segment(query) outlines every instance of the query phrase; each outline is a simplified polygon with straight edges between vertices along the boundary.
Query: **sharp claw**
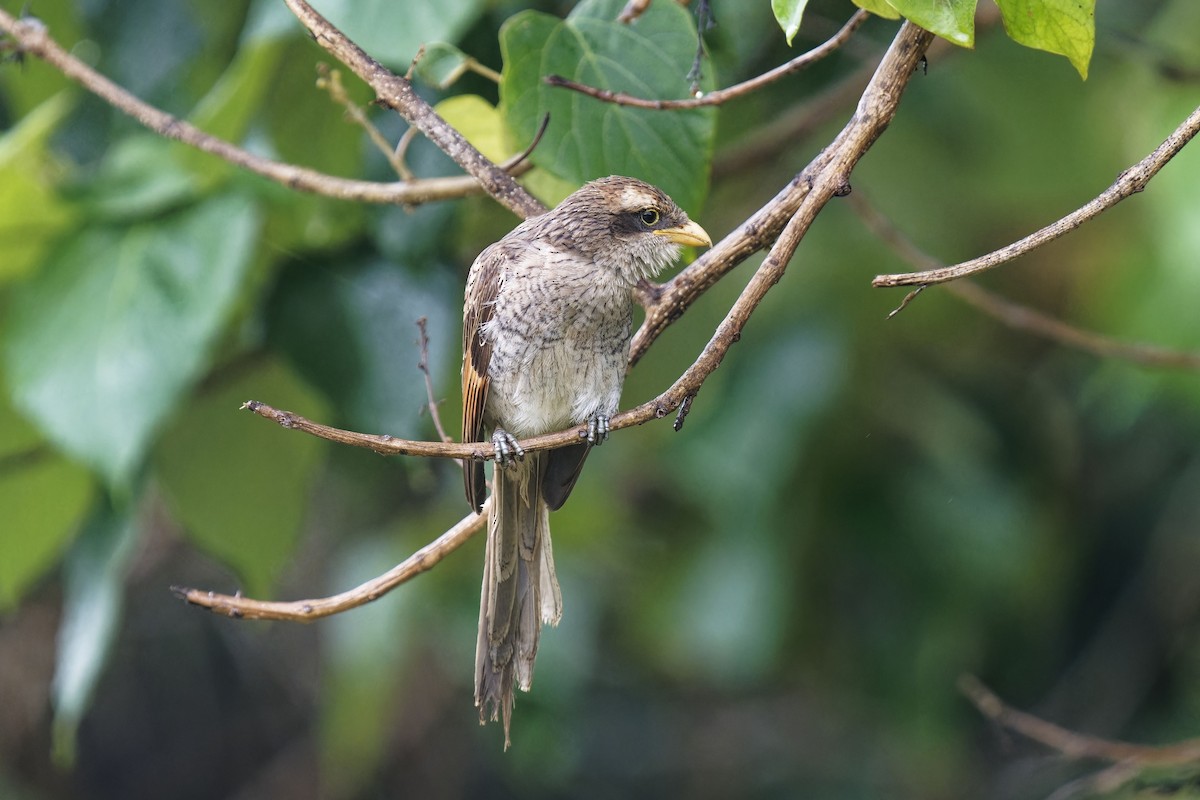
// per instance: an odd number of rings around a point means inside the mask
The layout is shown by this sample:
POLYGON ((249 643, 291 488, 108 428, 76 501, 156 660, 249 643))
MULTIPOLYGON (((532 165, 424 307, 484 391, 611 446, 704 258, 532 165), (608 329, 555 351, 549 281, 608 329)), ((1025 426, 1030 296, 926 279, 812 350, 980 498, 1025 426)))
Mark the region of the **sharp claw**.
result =
POLYGON ((514 436, 499 428, 493 433, 492 440, 495 451, 495 462, 502 467, 507 467, 518 461, 523 460, 525 453, 514 436))

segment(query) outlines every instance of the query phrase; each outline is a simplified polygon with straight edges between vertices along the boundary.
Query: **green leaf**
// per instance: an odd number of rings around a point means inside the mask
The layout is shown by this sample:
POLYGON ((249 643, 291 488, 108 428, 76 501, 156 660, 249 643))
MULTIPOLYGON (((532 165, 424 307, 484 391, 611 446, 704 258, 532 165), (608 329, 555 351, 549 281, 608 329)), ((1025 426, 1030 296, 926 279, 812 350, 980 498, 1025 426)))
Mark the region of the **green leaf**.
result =
POLYGON ((407 0, 403 3, 392 0, 313 0, 312 5, 371 56, 382 63, 402 72, 407 69, 422 43, 439 41, 456 42, 477 18, 485 5, 485 0, 407 0))
POLYGON ((791 47, 794 37, 799 29, 808 0, 772 0, 772 10, 781 28, 785 34, 787 44, 791 47))
POLYGON ((117 141, 105 156, 95 176, 84 186, 80 200, 86 204, 91 217, 114 221, 129 221, 152 216, 178 208, 196 199, 202 188, 201 172, 185 167, 188 151, 180 145, 154 134, 139 133, 117 141))
POLYGON ((1083 79, 1086 79, 1095 39, 1095 0, 997 0, 1008 35, 1015 41, 1026 46, 1067 57, 1083 79))
POLYGON ((91 466, 114 488, 127 489, 155 432, 179 401, 181 394, 207 367, 209 354, 232 309, 251 260, 257 223, 254 205, 241 196, 217 197, 159 220, 124 227, 86 229, 14 295, 3 355, 15 403, 60 449, 91 466))
POLYGON ((977 0, 888 0, 889 4, 905 17, 921 27, 957 45, 968 47, 974 47, 974 19, 977 0))
POLYGON ((263 99, 272 89, 277 79, 278 67, 286 50, 286 38, 276 35, 255 38, 239 47, 233 61, 223 73, 220 79, 204 97, 189 116, 193 124, 212 135, 233 141, 242 139, 249 125, 260 111, 263 99))
MULTIPOLYGON (((602 102, 567 89, 545 85, 543 78, 553 73, 598 88, 649 98, 685 98, 690 92, 688 77, 696 50, 697 34, 690 15, 675 3, 654 3, 633 25, 614 22, 622 6, 621 0, 584 0, 565 21, 535 11, 525 11, 509 19, 500 31, 504 68, 500 87, 501 107, 518 141, 530 141, 546 112, 551 118, 546 134, 531 156, 535 164, 577 185, 610 174, 623 174, 644 179, 664 189, 686 210, 696 215, 706 195, 716 116, 711 108, 668 112, 628 107, 602 102)), ((712 88, 711 77, 706 77, 701 87, 712 88)))
POLYGON ((443 42, 432 42, 426 44, 421 57, 414 66, 414 74, 423 81, 436 89, 447 89, 465 69, 471 57, 460 49, 451 44, 443 42))
POLYGON ((483 98, 476 95, 457 95, 440 102, 434 107, 438 114, 461 133, 477 149, 493 161, 500 162, 515 154, 516 148, 503 118, 497 109, 483 98))
POLYGON ((258 399, 318 420, 329 414, 315 394, 279 363, 267 362, 189 403, 165 433, 155 455, 156 474, 176 516, 196 544, 232 566, 243 580, 249 594, 266 595, 293 550, 308 503, 309 491, 323 444, 313 437, 287 432, 238 407, 247 399, 258 399))
POLYGON ((900 14, 889 4, 888 0, 853 0, 854 4, 863 9, 883 18, 890 19, 900 19, 900 14))
POLYGON ((55 561, 75 530, 91 495, 91 480, 86 470, 52 452, 33 427, 23 420, 7 402, 7 391, 0 385, 0 509, 4 509, 4 523, 0 527, 0 612, 14 607, 21 597, 55 561))
POLYGON ((116 635, 123 608, 121 592, 124 572, 134 548, 136 529, 129 510, 119 511, 103 503, 97 509, 65 560, 63 613, 58 636, 58 653, 51 691, 54 708, 53 748, 56 761, 63 766, 73 764, 76 729, 88 706, 116 635))
POLYGON ((68 94, 60 93, 40 105, 0 138, 0 254, 0 284, 29 273, 40 264, 50 246, 73 221, 73 209, 59 197, 56 187, 57 179, 63 170, 47 146, 47 141, 74 104, 68 94))

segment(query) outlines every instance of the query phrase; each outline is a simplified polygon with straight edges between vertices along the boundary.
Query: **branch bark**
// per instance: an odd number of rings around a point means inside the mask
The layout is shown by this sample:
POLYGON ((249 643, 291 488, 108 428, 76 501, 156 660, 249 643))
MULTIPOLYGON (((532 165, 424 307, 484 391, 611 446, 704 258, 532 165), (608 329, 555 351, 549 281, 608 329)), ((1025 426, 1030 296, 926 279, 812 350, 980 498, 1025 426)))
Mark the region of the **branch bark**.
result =
POLYGON ((546 208, 515 181, 513 177, 482 155, 458 131, 443 120, 426 101, 418 95, 409 81, 393 73, 371 57, 315 10, 304 0, 284 0, 288 7, 308 30, 318 44, 356 74, 374 90, 380 102, 396 111, 479 182, 488 194, 523 219, 544 212, 546 208))
MULTIPOLYGON (((292 189, 344 200, 384 204, 414 205, 443 200, 455 199, 483 193, 486 187, 473 175, 390 182, 378 182, 338 177, 303 167, 257 156, 225 140, 207 133, 188 122, 165 112, 139 99, 63 49, 51 36, 45 25, 35 19, 17 19, 0 8, 0 30, 12 38, 19 50, 44 61, 73 81, 152 131, 166 138, 181 142, 292 189)), ((518 205, 522 212, 537 213, 544 209, 530 195, 518 205)))
POLYGON ((1094 199, 1073 212, 1025 238, 983 256, 951 266, 911 273, 877 275, 872 282, 873 287, 920 286, 948 282, 983 272, 1013 260, 1079 227, 1125 199, 1144 190, 1149 181, 1200 131, 1200 107, 1197 107, 1166 140, 1144 159, 1121 173, 1115 182, 1094 199))
POLYGON ((189 603, 236 619, 268 619, 307 622, 361 606, 378 598, 405 582, 430 569, 482 529, 485 525, 491 502, 489 498, 480 514, 470 514, 429 544, 389 571, 354 588, 326 598, 282 602, 256 600, 238 595, 229 595, 185 587, 172 587, 172 592, 189 603))
POLYGON ((1069 758, 1135 764, 1143 767, 1191 764, 1200 762, 1200 739, 1192 739, 1165 746, 1143 745, 1103 739, 1075 732, 1009 706, 974 676, 967 675, 959 679, 959 688, 983 715, 1000 725, 1048 747, 1069 758))
MULTIPOLYGON (((1127 342, 1070 325, 1062 320, 1002 297, 969 280, 947 283, 943 289, 963 302, 1011 328, 1031 333, 1067 346, 1088 352, 1102 358, 1117 358, 1150 367, 1200 370, 1200 353, 1183 351, 1141 343, 1127 342)), ((903 260, 920 270, 940 269, 943 265, 919 248, 858 192, 850 198, 851 205, 867 228, 885 243, 903 260)), ((904 308, 919 288, 908 296, 889 318, 904 308)))

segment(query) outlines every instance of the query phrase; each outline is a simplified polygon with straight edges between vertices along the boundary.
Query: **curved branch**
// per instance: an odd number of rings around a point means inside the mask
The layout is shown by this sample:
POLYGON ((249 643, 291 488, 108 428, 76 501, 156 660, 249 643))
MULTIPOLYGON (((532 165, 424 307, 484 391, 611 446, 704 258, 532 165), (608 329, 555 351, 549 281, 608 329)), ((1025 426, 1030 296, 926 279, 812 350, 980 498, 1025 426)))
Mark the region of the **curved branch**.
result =
POLYGON ((1065 217, 1020 240, 981 257, 947 267, 912 273, 877 275, 872 282, 873 287, 885 287, 927 285, 946 282, 983 272, 1013 260, 1079 227, 1129 197, 1144 190, 1147 184, 1200 130, 1200 106, 1164 141, 1144 159, 1121 173, 1113 184, 1094 199, 1065 217))
POLYGON ((569 89, 599 100, 615 104, 653 110, 681 110, 717 105, 749 93, 820 61, 841 47, 869 16, 868 12, 859 9, 838 32, 820 45, 769 71, 741 83, 692 98, 672 100, 654 100, 585 85, 558 75, 548 75, 543 79, 549 85, 569 89))
POLYGON ((50 35, 45 25, 35 19, 17 19, 0 9, 0 30, 11 36, 20 51, 41 59, 68 78, 157 134, 183 143, 295 190, 346 200, 385 204, 417 205, 434 201, 454 199, 482 193, 484 188, 474 177, 466 176, 391 182, 379 182, 342 178, 310 169, 257 156, 139 99, 63 49, 50 35))
MULTIPOLYGON (((1009 327, 1038 335, 1064 345, 1085 351, 1102 358, 1118 358, 1146 366, 1200 370, 1200 353, 1183 351, 1147 344, 1126 342, 1091 331, 1078 328, 1052 316, 1006 299, 970 281, 964 281, 946 284, 945 290, 964 302, 1009 327)), ((920 249, 862 196, 857 193, 850 197, 851 205, 867 228, 885 243, 901 258, 920 270, 940 269, 943 265, 920 249)), ((889 318, 905 307, 915 292, 890 314, 889 318)))
POLYGON ((396 111, 479 182, 488 194, 523 219, 545 212, 544 206, 502 169, 486 158, 455 129, 443 120, 425 100, 419 96, 409 81, 387 69, 371 57, 314 9, 304 0, 284 0, 291 11, 309 31, 318 44, 354 72, 374 90, 380 102, 396 111))
POLYGON ((389 571, 354 588, 330 597, 286 602, 256 600, 238 595, 228 595, 184 587, 171 587, 174 593, 190 604, 206 608, 215 613, 241 619, 267 619, 297 621, 310 621, 355 608, 377 599, 403 583, 430 569, 473 536, 484 527, 491 502, 490 497, 480 514, 470 514, 429 544, 389 571))
POLYGON ((974 676, 965 675, 959 679, 959 689, 983 715, 1000 725, 1023 735, 1052 749, 1069 758, 1078 759, 1091 759, 1116 763, 1136 764, 1143 767, 1191 764, 1200 762, 1200 739, 1192 739, 1166 746, 1150 746, 1103 739, 1071 731, 1008 705, 974 676))

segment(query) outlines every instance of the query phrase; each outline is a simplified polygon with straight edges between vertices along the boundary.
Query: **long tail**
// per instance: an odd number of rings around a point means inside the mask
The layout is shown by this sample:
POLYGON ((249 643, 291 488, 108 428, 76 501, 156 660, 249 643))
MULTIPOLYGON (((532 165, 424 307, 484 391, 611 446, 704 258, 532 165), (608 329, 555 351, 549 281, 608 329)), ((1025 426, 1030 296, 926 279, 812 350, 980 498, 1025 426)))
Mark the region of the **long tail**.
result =
POLYGON ((476 660, 475 704, 480 710, 481 723, 503 717, 506 750, 510 743, 509 731, 514 700, 514 684, 526 692, 530 689, 542 622, 556 626, 562 614, 561 593, 555 573, 548 521, 549 510, 543 498, 540 486, 545 463, 544 453, 529 453, 522 462, 494 470, 492 503, 482 584, 476 660))

